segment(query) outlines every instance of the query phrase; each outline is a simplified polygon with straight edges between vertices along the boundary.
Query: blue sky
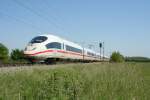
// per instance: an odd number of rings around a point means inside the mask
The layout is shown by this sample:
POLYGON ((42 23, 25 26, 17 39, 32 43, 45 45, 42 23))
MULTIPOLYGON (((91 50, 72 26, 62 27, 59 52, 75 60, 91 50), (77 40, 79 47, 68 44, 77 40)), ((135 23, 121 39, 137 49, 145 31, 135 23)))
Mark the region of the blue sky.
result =
POLYGON ((150 42, 150 0, 0 0, 0 42, 6 45, 10 49, 18 48, 23 49, 30 40, 35 36, 41 34, 52 33, 72 41, 83 44, 83 41, 86 46, 89 44, 93 44, 96 48, 98 41, 105 41, 105 51, 106 55, 110 55, 114 51, 120 51, 123 55, 128 56, 143 56, 150 57, 150 46, 148 45, 150 42))

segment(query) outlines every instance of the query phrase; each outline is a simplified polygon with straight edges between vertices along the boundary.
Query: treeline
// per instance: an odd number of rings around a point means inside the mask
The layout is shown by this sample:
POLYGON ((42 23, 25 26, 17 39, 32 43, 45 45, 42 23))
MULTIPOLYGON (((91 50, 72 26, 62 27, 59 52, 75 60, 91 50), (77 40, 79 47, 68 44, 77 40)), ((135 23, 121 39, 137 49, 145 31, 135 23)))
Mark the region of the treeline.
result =
POLYGON ((125 57, 119 52, 113 52, 110 58, 110 62, 150 62, 150 58, 144 57, 125 57))
POLYGON ((15 49, 10 52, 12 53, 9 53, 9 49, 4 45, 1 43, 0 44, 0 64, 11 63, 27 63, 27 59, 26 61, 25 57, 23 53, 23 50, 15 49))
POLYGON ((144 57, 127 57, 126 56, 125 61, 130 62, 150 62, 150 58, 144 57))

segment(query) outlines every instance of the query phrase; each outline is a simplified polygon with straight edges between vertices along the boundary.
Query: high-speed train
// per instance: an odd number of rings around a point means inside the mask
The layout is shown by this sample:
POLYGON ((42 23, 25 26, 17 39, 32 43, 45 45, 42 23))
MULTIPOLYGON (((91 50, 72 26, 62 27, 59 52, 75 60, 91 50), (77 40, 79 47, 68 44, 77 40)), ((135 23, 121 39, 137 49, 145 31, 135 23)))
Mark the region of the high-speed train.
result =
POLYGON ((69 59, 73 60, 88 61, 99 61, 101 57, 100 58, 100 54, 90 49, 85 48, 77 44, 72 42, 59 37, 54 35, 41 35, 34 37, 28 44, 25 48, 24 53, 27 58, 32 62, 42 61, 47 62, 51 62, 52 59, 60 59, 64 60, 69 59))

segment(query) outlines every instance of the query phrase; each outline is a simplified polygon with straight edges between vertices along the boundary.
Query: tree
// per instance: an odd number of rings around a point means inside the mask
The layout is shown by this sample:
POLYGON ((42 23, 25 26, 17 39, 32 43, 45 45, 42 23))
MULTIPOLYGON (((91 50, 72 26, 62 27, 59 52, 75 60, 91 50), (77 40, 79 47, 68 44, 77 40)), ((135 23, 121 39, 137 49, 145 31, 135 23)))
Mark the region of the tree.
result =
POLYGON ((118 52, 113 52, 110 58, 110 61, 113 62, 124 62, 125 60, 123 55, 122 55, 118 52))
POLYGON ((7 47, 0 43, 0 62, 4 62, 8 61, 9 55, 9 51, 7 47))
POLYGON ((13 49, 15 50, 12 50, 11 55, 11 59, 15 61, 20 61, 24 59, 24 55, 22 50, 17 49, 13 49))

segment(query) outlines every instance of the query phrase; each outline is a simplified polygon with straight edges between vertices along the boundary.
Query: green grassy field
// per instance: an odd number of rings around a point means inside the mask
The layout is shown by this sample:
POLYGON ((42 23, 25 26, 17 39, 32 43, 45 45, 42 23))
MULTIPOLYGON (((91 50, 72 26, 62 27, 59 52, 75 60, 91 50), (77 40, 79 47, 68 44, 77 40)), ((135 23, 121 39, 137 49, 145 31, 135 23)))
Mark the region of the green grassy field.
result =
POLYGON ((9 70, 3 69, 0 70, 0 100, 150 100, 150 63, 98 63, 80 64, 76 63, 78 64, 55 65, 51 66, 37 66, 25 68, 7 69, 9 70))

